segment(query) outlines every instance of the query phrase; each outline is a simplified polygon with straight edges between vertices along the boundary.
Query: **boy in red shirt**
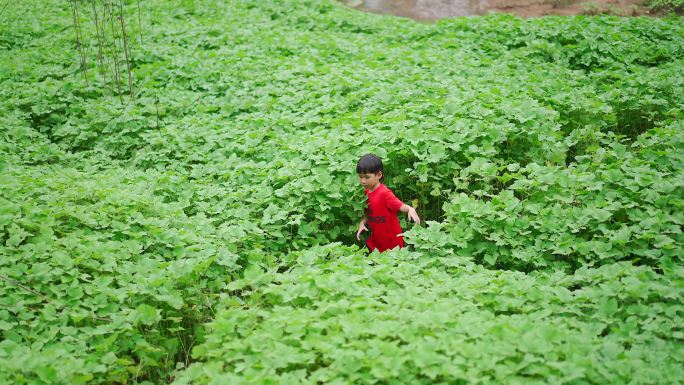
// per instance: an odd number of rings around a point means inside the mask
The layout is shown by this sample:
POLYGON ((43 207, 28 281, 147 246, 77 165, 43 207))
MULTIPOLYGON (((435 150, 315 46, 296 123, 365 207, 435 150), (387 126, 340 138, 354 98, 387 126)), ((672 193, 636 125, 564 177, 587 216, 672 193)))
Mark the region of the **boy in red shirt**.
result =
POLYGON ((405 204, 397 198, 389 188, 382 183, 384 180, 382 160, 373 154, 366 154, 360 158, 356 168, 360 183, 364 186, 367 197, 367 206, 366 213, 360 223, 357 232, 357 239, 360 240, 361 231, 368 230, 365 225, 369 225, 371 229, 371 236, 365 241, 370 251, 376 249, 380 252, 397 247, 404 247, 402 232, 397 215, 398 211, 408 213, 408 218, 419 224, 420 220, 414 208, 405 204))

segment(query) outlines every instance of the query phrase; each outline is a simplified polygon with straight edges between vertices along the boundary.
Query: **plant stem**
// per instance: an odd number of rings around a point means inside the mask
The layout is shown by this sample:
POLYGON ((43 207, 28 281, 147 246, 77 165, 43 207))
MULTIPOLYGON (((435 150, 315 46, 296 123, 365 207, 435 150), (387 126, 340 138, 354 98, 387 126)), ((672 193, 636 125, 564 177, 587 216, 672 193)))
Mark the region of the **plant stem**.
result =
MULTIPOLYGON (((54 304, 50 298, 43 294, 15 280, 0 274, 0 279, 6 282, 22 289, 33 294, 42 299, 48 303, 58 308, 63 308, 63 306, 58 305, 54 304)), ((93 314, 92 318, 96 320, 111 322, 111 320, 107 318, 100 317, 93 314)))
POLYGON ((123 38, 124 50, 126 61, 128 77, 129 88, 130 94, 134 104, 135 104, 135 94, 133 84, 132 74, 130 60, 130 52, 129 48, 128 41, 125 29, 125 24, 123 10, 123 5, 122 0, 119 0, 119 5, 120 15, 119 20, 120 20, 123 38))
POLYGON ((141 23, 141 15, 140 0, 137 0, 138 19, 139 29, 139 34, 141 46, 143 44, 143 40, 142 33, 143 33, 141 23))
POLYGON ((120 70, 119 61, 119 54, 118 50, 116 30, 114 26, 114 18, 113 3, 105 1, 105 3, 109 12, 109 16, 112 34, 112 40, 114 51, 115 77, 120 101, 123 105, 123 99, 122 95, 121 82, 120 70))
POLYGON ((99 19, 96 7, 95 1, 92 1, 92 6, 98 44, 98 62, 101 74, 103 81, 103 83, 106 87, 107 82, 104 64, 103 55, 103 37, 100 32, 101 32, 99 19))
POLYGON ((87 73, 86 60, 85 51, 83 45, 83 40, 80 25, 77 8, 77 4, 76 0, 72 0, 70 3, 71 5, 75 31, 76 35, 76 41, 80 57, 81 69, 87 86, 89 85, 87 73))

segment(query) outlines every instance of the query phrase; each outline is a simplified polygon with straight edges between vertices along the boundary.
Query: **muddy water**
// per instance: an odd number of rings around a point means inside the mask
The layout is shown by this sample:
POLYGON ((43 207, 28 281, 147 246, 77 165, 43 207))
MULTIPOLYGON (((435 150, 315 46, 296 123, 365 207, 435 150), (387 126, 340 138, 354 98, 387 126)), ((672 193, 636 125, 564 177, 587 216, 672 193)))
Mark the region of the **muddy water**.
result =
POLYGON ((485 14, 488 7, 488 0, 364 0, 362 1, 356 1, 356 9, 377 13, 390 14, 422 20, 429 21, 450 17, 485 14))
POLYGON ((628 16, 647 13, 636 5, 642 0, 341 0, 347 5, 362 11, 401 16, 423 21, 433 21, 443 18, 474 15, 482 15, 492 12, 502 12, 511 13, 524 17, 535 17, 547 15, 571 15, 593 13, 607 13, 628 16))

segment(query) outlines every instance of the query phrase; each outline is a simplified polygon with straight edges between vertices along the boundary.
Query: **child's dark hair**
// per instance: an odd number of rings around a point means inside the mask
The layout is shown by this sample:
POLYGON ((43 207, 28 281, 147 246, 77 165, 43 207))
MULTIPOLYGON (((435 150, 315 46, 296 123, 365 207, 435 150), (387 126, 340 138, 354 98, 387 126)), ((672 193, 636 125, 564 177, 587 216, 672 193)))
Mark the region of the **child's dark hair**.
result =
POLYGON ((384 174, 383 165, 381 160, 378 156, 371 154, 366 154, 361 157, 357 164, 356 169, 357 174, 370 173, 377 173, 383 170, 383 175, 380 179, 381 182, 384 182, 384 174))

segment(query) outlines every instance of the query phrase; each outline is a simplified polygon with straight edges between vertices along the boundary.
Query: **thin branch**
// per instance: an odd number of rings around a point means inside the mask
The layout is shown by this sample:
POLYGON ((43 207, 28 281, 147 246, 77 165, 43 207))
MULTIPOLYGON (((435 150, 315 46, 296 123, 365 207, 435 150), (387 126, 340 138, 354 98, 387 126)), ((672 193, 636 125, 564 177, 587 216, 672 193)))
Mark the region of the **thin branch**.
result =
POLYGON ((0 16, 2 16, 2 15, 10 3, 10 0, 7 0, 4 4, 0 10, 0 16))
MULTIPOLYGON (((9 283, 33 294, 41 298, 50 304, 58 308, 63 308, 63 306, 56 305, 50 298, 39 292, 15 280, 3 275, 0 275, 0 279, 1 279, 9 283)), ((100 317, 93 314, 91 318, 102 321, 111 322, 111 320, 107 318, 100 317)))
POLYGON ((127 35, 125 29, 125 24, 123 10, 123 5, 122 0, 119 0, 119 6, 120 14, 119 18, 121 25, 122 32, 124 45, 124 51, 126 60, 128 76, 129 89, 131 97, 135 105, 135 96, 132 75, 130 60, 130 52, 129 48, 127 35))
MULTIPOLYGON (((107 47, 106 29, 107 13, 107 9, 106 0, 102 0, 102 19, 100 23, 100 34, 102 38, 103 52, 103 56, 105 63, 105 72, 108 72, 112 66, 110 62, 113 56, 113 49, 109 45, 109 55, 106 54, 105 50, 107 47)), ((113 79, 114 82, 106 84, 109 86, 111 92, 114 93, 114 85, 115 79, 113 79)), ((114 37, 111 38, 114 39, 114 37)))
POLYGON ((125 106, 124 106, 118 114, 110 119, 109 120, 106 124, 107 125, 113 121, 117 119, 122 116, 125 111, 128 107, 130 105, 131 99, 129 99, 125 106))
POLYGON ((141 46, 143 44, 143 40, 142 33, 143 33, 141 23, 141 13, 140 0, 137 0, 138 19, 139 29, 139 34, 141 46))
POLYGON ((98 62, 104 85, 107 86, 107 81, 106 77, 103 56, 103 49, 104 39, 100 32, 101 32, 100 24, 95 2, 96 1, 92 1, 92 6, 98 44, 98 62))
POLYGON ((193 101, 189 102, 182 106, 180 110, 183 111, 189 107, 194 105, 201 99, 203 95, 200 93, 193 101))
POLYGON ((156 129, 160 128, 159 127, 159 119, 160 121, 159 114, 159 99, 157 94, 156 97, 155 103, 156 109, 156 129))
POLYGON ((113 2, 104 0, 107 5, 107 9, 109 12, 109 16, 112 34, 112 39, 114 51, 115 76, 119 97, 122 104, 123 104, 123 99, 122 95, 121 82, 120 70, 119 61, 119 52, 117 42, 117 37, 116 30, 114 26, 114 17, 113 2))
POLYGON ((88 84, 89 86, 87 74, 86 58, 80 26, 77 8, 77 4, 76 0, 70 1, 72 10, 72 14, 74 22, 74 26, 76 34, 76 41, 80 57, 81 69, 87 86, 88 84))
POLYGON ((83 60, 83 68, 84 74, 86 78, 86 85, 90 85, 87 76, 87 55, 86 51, 85 42, 83 36, 82 28, 80 22, 80 17, 78 11, 77 2, 78 1, 74 0, 74 7, 76 18, 77 28, 77 32, 79 36, 80 42, 81 52, 83 60))
POLYGON ((51 302, 50 298, 37 291, 14 280, 10 278, 3 275, 0 275, 0 279, 1 279, 11 284, 21 288, 43 299, 48 302, 51 302))

